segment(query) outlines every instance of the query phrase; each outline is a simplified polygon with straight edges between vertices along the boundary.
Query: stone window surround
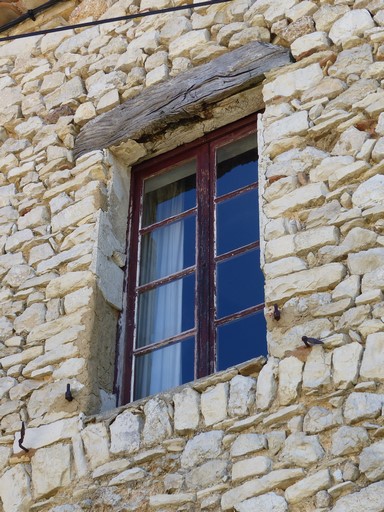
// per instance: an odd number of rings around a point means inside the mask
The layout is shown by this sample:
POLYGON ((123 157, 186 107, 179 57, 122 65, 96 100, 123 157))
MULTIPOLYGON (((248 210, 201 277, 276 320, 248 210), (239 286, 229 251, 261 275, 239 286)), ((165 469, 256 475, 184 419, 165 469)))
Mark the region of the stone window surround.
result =
MULTIPOLYGON (((121 259, 125 261, 127 255, 126 240, 130 178, 131 168, 136 164, 170 151, 183 144, 191 142, 210 132, 262 110, 264 106, 262 95, 262 83, 266 72, 289 61, 288 53, 284 49, 259 43, 251 43, 250 49, 254 51, 253 45, 261 46, 262 55, 265 50, 278 52, 277 61, 272 57, 261 72, 256 63, 251 66, 259 71, 251 75, 245 72, 242 87, 229 88, 226 94, 222 94, 208 106, 200 105, 201 109, 198 116, 187 115, 176 124, 172 117, 163 119, 159 116, 163 128, 160 133, 156 128, 153 138, 147 137, 143 143, 134 131, 125 128, 125 135, 121 136, 117 145, 110 144, 103 147, 93 147, 88 150, 103 150, 105 161, 110 165, 111 179, 109 184, 107 210, 102 211, 98 223, 95 254, 92 269, 96 275, 99 289, 105 303, 98 307, 102 311, 112 308, 118 311, 124 310, 125 297, 123 291, 125 287, 125 279, 123 271, 116 265, 111 265, 111 260, 121 259), (103 244, 102 239, 108 234, 109 244, 103 244)), ((125 330, 124 318, 121 314, 114 330, 109 324, 105 342, 112 353, 115 349, 113 345, 117 342, 115 361, 113 395, 109 395, 101 390, 101 410, 107 410, 111 408, 116 397, 120 406, 120 387, 123 371, 122 361, 125 359, 123 338, 122 334, 125 330)), ((259 194, 262 195, 265 185, 265 161, 262 156, 262 116, 258 115, 259 182, 259 194)), ((99 131, 106 119, 113 119, 116 110, 124 105, 96 118, 82 129, 78 138, 81 138, 83 130, 89 126, 91 132, 97 122, 99 131)), ((260 235, 261 263, 263 267, 265 242, 260 235)), ((86 155, 79 147, 76 140, 75 155, 86 155)), ((260 213, 261 234, 265 219, 264 214, 260 213)), ((130 126, 136 125, 136 120, 134 116, 130 126)), ((232 51, 232 58, 236 60, 236 51, 232 51)), ((107 144, 107 133, 102 141, 107 144)), ((153 87, 164 87, 167 83, 153 87)), ((106 380, 113 380, 110 374, 106 380)), ((214 62, 209 64, 215 69, 214 62)))
MULTIPOLYGON (((105 155, 111 166, 111 186, 108 204, 108 210, 105 216, 106 226, 110 229, 113 238, 119 238, 116 224, 111 217, 113 212, 123 207, 116 200, 117 194, 111 193, 112 189, 117 183, 124 184, 126 205, 125 212, 120 211, 119 218, 127 227, 128 215, 129 186, 131 175, 131 169, 137 163, 157 156, 172 150, 179 145, 185 137, 185 143, 191 142, 210 132, 255 113, 263 108, 263 104, 260 85, 233 96, 225 101, 225 105, 218 104, 215 108, 215 116, 208 122, 204 121, 172 129, 164 134, 163 140, 157 141, 154 145, 139 144, 132 140, 120 144, 118 148, 104 150, 105 155)), ((108 275, 103 273, 100 266, 97 276, 99 287, 106 301, 121 312, 126 306, 125 302, 126 298, 124 294, 126 276, 120 274, 117 281, 111 282, 108 275), (115 288, 114 297, 122 296, 122 301, 118 303, 111 303, 111 287, 115 288), (119 290, 117 296, 115 289, 119 290)), ((124 334, 125 330, 124 315, 120 315, 117 328, 117 348, 114 392, 119 398, 123 369, 122 361, 125 357, 124 334)), ((262 116, 258 113, 259 195, 263 192, 265 184, 264 164, 261 155, 261 143, 260 130, 262 123, 262 116)), ((260 234, 261 259, 263 263, 265 242, 260 234)), ((103 226, 99 225, 99 236, 104 230, 103 226)), ((260 222, 262 227, 264 220, 260 211, 260 222)), ((129 248, 127 248, 125 257, 129 258, 129 248)), ((122 405, 118 397, 118 405, 122 405)))

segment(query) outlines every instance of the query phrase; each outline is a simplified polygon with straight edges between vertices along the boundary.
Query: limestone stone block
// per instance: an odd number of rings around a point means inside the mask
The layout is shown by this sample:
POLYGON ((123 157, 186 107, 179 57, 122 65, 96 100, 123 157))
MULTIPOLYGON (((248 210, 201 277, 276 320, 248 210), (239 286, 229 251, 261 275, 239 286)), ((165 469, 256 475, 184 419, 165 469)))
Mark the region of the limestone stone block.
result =
POLYGON ((275 140, 294 135, 299 135, 306 132, 309 128, 307 115, 307 111, 301 111, 290 115, 280 120, 274 122, 269 125, 266 129, 264 133, 264 139, 267 144, 275 140))
MULTIPOLYGON (((323 339, 331 335, 335 331, 329 319, 322 318, 296 325, 285 331, 283 335, 276 330, 267 333, 267 337, 269 353, 275 357, 282 358, 286 356, 287 351, 295 349, 299 347, 303 347, 302 336, 311 333, 311 336, 323 339)), ((293 308, 301 308, 302 298, 298 304, 293 298, 293 308)), ((316 305, 318 303, 316 299, 316 305)))
POLYGON ((54 380, 59 380, 68 379, 80 375, 83 370, 85 369, 87 361, 83 358, 69 358, 58 366, 57 368, 53 370, 52 376, 54 380))
POLYGON ((346 270, 343 264, 339 263, 331 263, 319 267, 297 272, 289 276, 281 276, 270 280, 266 283, 265 290, 266 301, 273 303, 304 293, 319 292, 337 286, 345 275, 346 270))
POLYGON ((32 498, 30 480, 30 476, 25 465, 21 464, 17 464, 4 473, 0 479, 0 495, 4 510, 4 512, 28 512, 32 503, 32 498))
POLYGON ((384 265, 371 272, 366 273, 363 277, 361 283, 361 289, 362 293, 366 293, 366 292, 380 288, 380 289, 384 289, 384 265))
POLYGON ((227 461, 218 459, 219 460, 211 460, 206 462, 200 466, 196 467, 186 474, 185 481, 188 489, 199 489, 219 484, 226 476, 228 463, 227 461))
POLYGON ((46 206, 36 206, 30 211, 24 215, 19 218, 17 223, 18 225, 18 229, 21 230, 28 228, 33 228, 49 223, 50 217, 49 212, 46 206))
POLYGON ((279 403, 282 405, 288 405, 297 399, 299 386, 302 380, 303 362, 292 356, 293 357, 288 357, 280 361, 278 372, 279 381, 278 394, 279 403))
POLYGON ((233 49, 238 48, 247 44, 253 41, 259 41, 269 43, 271 38, 270 32, 267 28, 259 26, 250 26, 252 27, 247 27, 240 31, 234 34, 230 39, 228 46, 229 49, 233 49))
MULTIPOLYGON (((70 53, 75 53, 82 47, 87 47, 90 43, 94 39, 99 36, 99 27, 95 26, 84 30, 76 34, 66 38, 57 48, 55 52, 55 57, 58 59, 64 55, 70 53)), ((51 36, 55 35, 57 39, 54 42, 55 46, 59 40, 60 32, 59 34, 50 34, 51 36)), ((63 35, 61 39, 64 39, 63 35)))
POLYGON ((374 248, 348 255, 348 266, 351 274, 357 274, 362 275, 373 271, 382 266, 384 261, 384 248, 374 248))
POLYGON ((115 477, 111 479, 108 485, 110 486, 119 485, 130 482, 134 482, 145 478, 149 475, 144 469, 136 467, 138 468, 131 468, 121 473, 115 477))
POLYGON ((55 254, 50 244, 49 243, 45 243, 33 247, 30 252, 29 255, 29 259, 28 261, 29 265, 33 265, 33 264, 45 259, 49 258, 55 254))
POLYGON ((284 447, 281 453, 281 457, 285 462, 302 467, 308 467, 322 459, 324 457, 325 453, 317 435, 309 436, 301 432, 296 432, 287 437, 284 447))
POLYGON ((268 82, 263 89, 263 94, 265 102, 268 102, 277 97, 289 98, 289 97, 293 96, 299 92, 302 92, 312 88, 318 84, 324 77, 321 67, 317 62, 304 68, 300 68, 296 70, 284 73, 280 75, 271 82, 268 82))
POLYGON ((19 334, 28 333, 34 327, 43 323, 44 323, 45 319, 46 308, 43 303, 35 303, 30 306, 19 316, 15 319, 14 326, 16 333, 19 334))
POLYGON ((235 440, 232 445, 230 453, 232 457, 237 457, 250 454, 265 449, 267 446, 267 442, 266 437, 262 434, 258 434, 251 433, 247 434, 240 434, 235 440))
POLYGON ((76 340, 80 340, 80 333, 86 330, 84 325, 78 326, 74 325, 73 327, 65 328, 57 334, 47 339, 45 343, 45 351, 48 352, 55 349, 60 348, 63 344, 71 342, 75 342, 76 340))
POLYGON ((215 459, 219 457, 222 452, 222 440, 224 435, 223 431, 215 430, 202 433, 197 435, 188 441, 181 456, 180 462, 182 468, 191 468, 201 464, 210 459, 215 459))
POLYGON ((30 418, 38 418, 49 412, 63 411, 64 410, 72 413, 78 408, 75 402, 70 403, 65 400, 65 392, 66 384, 69 383, 71 387, 71 391, 74 398, 79 393, 84 386, 74 378, 67 382, 58 381, 33 391, 28 402, 27 407, 28 413, 30 418))
POLYGON ((384 395, 372 393, 365 393, 353 392, 347 398, 344 407, 344 415, 346 422, 350 424, 365 419, 378 417, 384 402, 384 395))
POLYGON ((2 471, 8 464, 11 454, 11 450, 10 448, 5 446, 1 446, 0 449, 0 467, 2 471))
POLYGON ((141 417, 132 413, 129 411, 124 411, 123 413, 119 414, 114 422, 110 425, 111 441, 111 446, 110 450, 112 454, 125 453, 123 452, 132 453, 137 452, 139 448, 143 422, 141 417))
POLYGON ((293 273, 294 272, 308 269, 307 264, 302 258, 292 256, 293 257, 284 258, 274 262, 265 264, 264 269, 264 273, 267 278, 272 278, 293 273))
POLYGON ((230 392, 228 406, 228 412, 230 416, 244 416, 248 414, 250 408, 254 402, 255 398, 255 393, 256 381, 251 377, 246 377, 241 375, 237 375, 230 381, 230 392))
POLYGON ((160 41, 163 45, 164 43, 168 44, 182 35, 188 32, 190 32, 192 27, 191 22, 186 16, 175 16, 164 24, 160 31, 160 41))
POLYGON ((282 469, 278 470, 275 470, 260 478, 248 481, 243 484, 224 493, 221 500, 221 506, 224 511, 232 509, 248 498, 254 497, 276 489, 276 488, 285 489, 291 485, 299 479, 303 477, 304 473, 303 469, 282 469))
POLYGON ((277 391, 277 383, 276 379, 278 371, 278 361, 274 357, 270 357, 266 365, 262 369, 259 374, 257 381, 256 396, 256 404, 258 409, 263 410, 268 409, 275 398, 277 391))
POLYGON ((33 268, 27 265, 14 265, 9 271, 3 282, 9 285, 10 287, 17 288, 27 280, 35 276, 35 272, 33 268))
POLYGON ((267 216, 273 219, 278 217, 288 212, 298 210, 306 207, 319 205, 323 202, 325 197, 329 191, 327 187, 324 183, 310 183, 289 193, 284 197, 277 199, 266 205, 264 209, 267 216))
POLYGON ((380 441, 370 445, 362 450, 360 457, 359 470, 371 481, 375 481, 383 478, 384 472, 384 441, 380 441))
POLYGON ((56 445, 40 449, 36 451, 31 460, 32 472, 32 479, 35 498, 40 498, 70 484, 71 480, 71 449, 69 445, 61 444, 56 445), (52 467, 53 462, 55 471, 47 471, 47 468, 52 467))
POLYGON ((154 445, 167 438, 172 434, 172 425, 170 419, 170 412, 166 403, 162 399, 156 398, 148 401, 144 406, 145 420, 143 431, 143 442, 148 445, 154 445))
MULTIPOLYGON (((361 74, 373 62, 372 49, 370 45, 366 44, 351 49, 345 50, 338 54, 337 58, 334 64, 329 68, 328 73, 331 76, 344 80, 351 74, 361 74)), ((356 94, 357 90, 361 85, 354 88, 351 88, 344 93, 342 93, 350 99, 352 104, 362 99, 364 95, 356 94)), ((340 98, 336 98, 333 102, 328 105, 328 108, 338 105, 341 108, 340 98)))
POLYGON ((327 430, 336 426, 342 424, 343 420, 341 410, 339 409, 331 410, 324 407, 319 406, 315 406, 310 408, 304 418, 303 426, 303 430, 307 433, 312 434, 321 432, 327 430))
MULTIPOLYGON (((351 126, 342 133, 338 141, 335 145, 332 151, 332 155, 349 156, 357 156, 358 153, 363 150, 364 143, 369 139, 369 135, 365 132, 359 130, 352 126, 351 126)), ((330 176, 330 188, 335 188, 346 182, 348 182, 356 179, 366 171, 369 167, 366 168, 357 166, 358 162, 355 162, 356 167, 352 166, 342 170, 338 171, 336 176, 334 175, 330 176)))
POLYGON ((18 219, 19 215, 16 209, 15 209, 11 206, 5 206, 1 208, 0 209, 0 223, 3 224, 14 221, 18 219))
POLYGON ((355 36, 360 36, 367 30, 374 28, 375 24, 369 11, 365 9, 356 9, 346 13, 337 20, 332 26, 329 33, 330 39, 336 44, 340 44, 344 45, 349 39, 355 36))
POLYGON ((312 496, 317 492, 324 489, 328 488, 332 482, 330 474, 328 468, 317 472, 303 479, 289 487, 285 492, 285 497, 289 504, 299 503, 308 498, 312 496))
POLYGON ((363 510, 368 510, 371 512, 380 512, 382 508, 382 504, 384 499, 384 482, 377 482, 366 487, 357 492, 342 497, 337 500, 334 506, 331 510, 331 512, 344 512, 348 509, 348 512, 360 512, 363 510))
POLYGON ((295 418, 305 412, 305 407, 301 403, 281 408, 278 411, 267 416, 262 420, 265 426, 277 425, 295 418))
POLYGON ((64 299, 64 310, 66 314, 75 313, 79 308, 84 307, 91 307, 91 302, 93 298, 93 287, 84 287, 86 288, 81 288, 77 290, 66 295, 64 299))
POLYGON ((155 508, 160 508, 164 511, 164 507, 177 506, 179 507, 188 503, 192 503, 195 501, 196 497, 195 493, 179 493, 174 495, 170 494, 159 494, 150 496, 149 501, 150 507, 155 508))
POLYGON ((331 453, 336 456, 343 456, 355 453, 359 453, 363 447, 367 446, 370 442, 368 434, 365 428, 359 427, 341 426, 332 436, 331 453))
POLYGON ((291 51, 293 56, 298 60, 312 53, 327 49, 330 45, 330 41, 326 33, 327 32, 313 32, 308 34, 303 35, 294 40, 291 45, 291 51))
POLYGON ((326 226, 322 227, 314 228, 299 232, 294 236, 294 244, 296 253, 301 253, 304 251, 314 251, 320 247, 326 244, 337 245, 339 241, 339 231, 336 227, 332 226, 326 226))
POLYGON ((20 265, 24 263, 25 262, 23 256, 24 255, 20 252, 15 252, 17 253, 10 254, 6 254, 0 255, 0 274, 3 275, 8 271, 15 265, 20 265))
POLYGON ((382 380, 384 377, 384 332, 378 332, 373 334, 368 335, 360 372, 361 377, 367 380, 376 379, 382 380))
POLYGON ((271 24, 281 19, 285 16, 286 11, 297 3, 295 0, 286 0, 278 5, 269 3, 267 9, 264 14, 265 19, 271 24))
MULTIPOLYGON (((32 372, 33 372, 48 365, 55 364, 65 360, 69 358, 77 356, 79 353, 79 348, 73 343, 67 343, 64 345, 60 346, 34 358, 34 359, 28 362, 23 371, 23 375, 27 377, 31 376, 32 372)), ((34 347, 38 348, 42 349, 42 347, 34 347)))
POLYGON ((342 168, 351 164, 354 162, 354 158, 348 155, 346 156, 331 156, 323 159, 319 165, 310 170, 310 178, 312 182, 324 181, 328 180, 330 176, 340 168, 342 168))
POLYGON ((288 505, 284 497, 272 492, 268 492, 268 493, 252 498, 246 500, 235 506, 235 510, 238 512, 253 512, 256 510, 261 510, 273 512, 288 512, 288 505))
POLYGON ((17 384, 17 380, 12 377, 4 377, 0 378, 0 399, 4 397, 9 390, 17 384))
POLYGON ((227 417, 227 409, 229 389, 228 383, 220 383, 201 394, 201 411, 206 425, 209 426, 223 420, 227 417))
POLYGON ((366 171, 370 168, 369 163, 362 161, 358 161, 348 165, 339 168, 329 176, 329 180, 328 181, 330 190, 333 190, 338 187, 347 182, 351 182, 360 176, 366 171))
POLYGON ((189 57, 191 50, 195 47, 200 44, 204 44, 210 40, 210 32, 206 29, 197 30, 188 32, 184 34, 170 42, 169 49, 169 56, 171 60, 177 57, 189 57))
POLYGON ((345 388, 357 382, 360 363, 363 351, 363 347, 357 342, 353 342, 336 348, 333 352, 332 363, 333 371, 332 373, 333 381, 337 387, 345 388))
POLYGON ((18 353, 8 356, 1 358, 0 361, 1 364, 4 369, 7 369, 18 364, 25 364, 31 361, 40 356, 43 352, 43 347, 39 346, 28 348, 18 353))
POLYGON ((197 429, 199 423, 200 411, 200 394, 191 388, 186 388, 180 393, 176 393, 174 396, 174 423, 175 431, 183 433, 184 432, 193 431, 197 429))
POLYGON ((52 257, 37 264, 37 268, 36 269, 37 273, 42 273, 47 271, 55 269, 64 263, 68 263, 78 259, 83 256, 87 255, 91 253, 93 248, 93 243, 89 242, 85 242, 79 244, 71 249, 64 251, 62 251, 58 254, 52 257))
POLYGON ((269 457, 263 456, 257 456, 242 460, 234 463, 232 467, 232 481, 234 482, 246 479, 250 477, 263 475, 271 471, 272 467, 272 461, 269 457))
POLYGON ((325 352, 322 346, 317 345, 311 349, 311 352, 308 357, 304 368, 303 377, 303 388, 317 388, 327 386, 329 385, 331 378, 331 360, 332 354, 325 352))
MULTIPOLYGON (((287 234, 287 235, 278 237, 267 242, 265 249, 265 257, 268 262, 284 258, 286 261, 288 256, 295 254, 295 250, 294 239, 295 235, 287 234)), ((278 261, 275 265, 279 265, 278 261)), ((269 268, 271 267, 267 267, 266 272, 269 268)))
POLYGON ((275 455, 281 450, 284 445, 285 439, 286 439, 286 435, 285 431, 272 431, 266 434, 267 439, 269 452, 274 455, 275 455))
POLYGON ((94 479, 109 475, 120 472, 126 469, 131 463, 130 459, 122 458, 124 459, 119 459, 108 462, 100 466, 95 470, 93 471, 92 476, 94 479))
POLYGON ((46 297, 49 298, 63 297, 69 293, 90 284, 94 281, 94 277, 92 273, 88 271, 79 271, 75 272, 68 272, 61 276, 56 279, 52 279, 48 284, 46 288, 46 297))
POLYGON ((13 324, 10 320, 5 317, 1 317, 0 320, 0 341, 4 341, 11 337, 13 334, 13 324))
MULTIPOLYGON (((89 424, 81 433, 81 437, 84 445, 89 463, 92 469, 95 469, 109 460, 109 448, 108 431, 103 423, 89 424)), ((112 429, 113 423, 111 427, 112 429)))
POLYGON ((161 65, 151 70, 147 73, 146 80, 146 86, 149 86, 163 81, 169 78, 169 69, 167 65, 168 64, 161 64, 161 65))

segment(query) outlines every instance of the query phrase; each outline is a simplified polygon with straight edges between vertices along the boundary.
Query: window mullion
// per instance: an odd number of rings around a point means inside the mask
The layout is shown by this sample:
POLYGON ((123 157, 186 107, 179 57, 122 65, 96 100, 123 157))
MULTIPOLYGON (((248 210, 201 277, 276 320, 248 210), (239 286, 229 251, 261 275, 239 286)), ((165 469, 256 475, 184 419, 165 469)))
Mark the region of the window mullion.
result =
POLYGON ((199 148, 197 156, 197 200, 198 204, 197 237, 196 312, 197 337, 196 344, 196 367, 195 371, 197 379, 209 374, 212 372, 211 361, 211 346, 212 316, 211 268, 212 262, 212 243, 211 239, 212 225, 212 208, 209 146, 206 143, 199 148))

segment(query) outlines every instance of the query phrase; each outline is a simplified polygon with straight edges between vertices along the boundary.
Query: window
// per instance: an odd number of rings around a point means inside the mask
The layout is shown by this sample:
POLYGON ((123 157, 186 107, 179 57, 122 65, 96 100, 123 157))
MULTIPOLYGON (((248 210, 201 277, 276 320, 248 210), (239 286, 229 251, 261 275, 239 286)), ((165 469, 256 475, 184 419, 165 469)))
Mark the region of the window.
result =
POLYGON ((263 277, 260 266, 258 206, 256 128, 256 119, 253 117, 213 133, 168 155, 144 163, 133 170, 130 212, 130 260, 128 266, 125 375, 123 389, 123 400, 128 401, 153 394, 204 376, 266 353, 263 287, 263 277))

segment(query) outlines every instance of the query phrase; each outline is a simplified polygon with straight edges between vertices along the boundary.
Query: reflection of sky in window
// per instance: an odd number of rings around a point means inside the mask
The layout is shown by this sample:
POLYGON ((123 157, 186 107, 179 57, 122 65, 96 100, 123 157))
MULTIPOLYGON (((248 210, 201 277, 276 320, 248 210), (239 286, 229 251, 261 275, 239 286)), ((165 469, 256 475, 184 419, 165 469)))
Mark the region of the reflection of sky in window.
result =
POLYGON ((217 328, 218 343, 217 352, 217 371, 224 370, 231 366, 248 360, 258 356, 267 354, 267 347, 265 334, 266 332, 266 326, 263 309, 255 313, 221 326, 217 328))
POLYGON ((217 204, 217 254, 219 255, 248 244, 259 239, 258 204, 258 190, 254 189, 217 204))
POLYGON ((250 307, 264 302, 264 280, 262 272, 260 268, 260 249, 255 249, 246 252, 217 264, 217 306, 218 310, 217 317, 220 318, 232 314, 250 307))
MULTIPOLYGON (((218 163, 217 168, 217 187, 216 196, 219 197, 225 194, 243 187, 252 183, 257 182, 258 176, 257 148, 255 148, 244 153, 231 158, 229 158, 222 162, 218 163)), ((220 156, 220 149, 219 151, 219 158, 220 156)))

